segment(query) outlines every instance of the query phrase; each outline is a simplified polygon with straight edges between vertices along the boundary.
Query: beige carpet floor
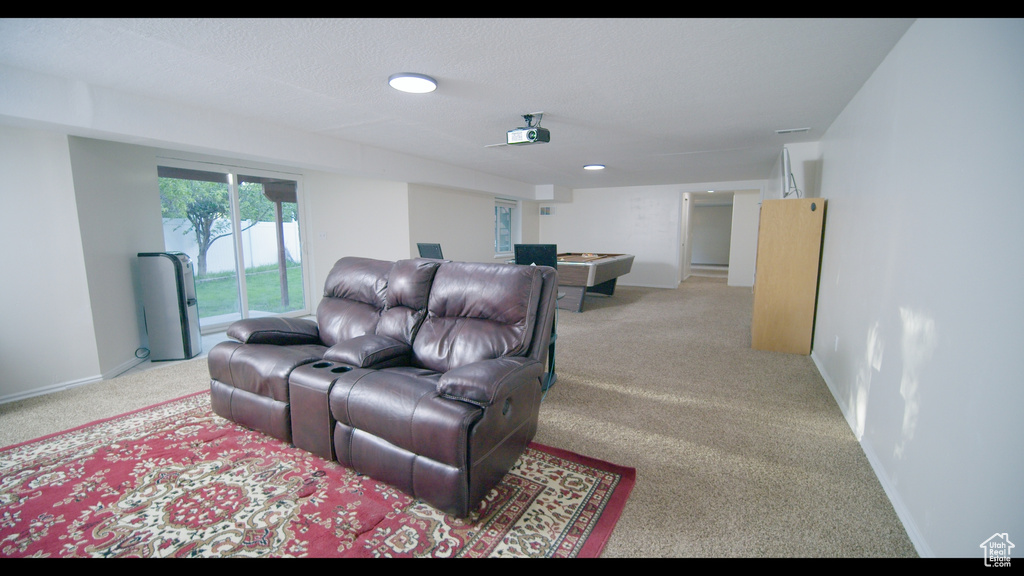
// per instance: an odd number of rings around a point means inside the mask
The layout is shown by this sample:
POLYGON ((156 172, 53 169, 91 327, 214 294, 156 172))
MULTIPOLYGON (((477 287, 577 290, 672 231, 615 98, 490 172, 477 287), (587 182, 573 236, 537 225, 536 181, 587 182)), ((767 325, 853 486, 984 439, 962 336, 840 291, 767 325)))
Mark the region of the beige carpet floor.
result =
MULTIPOLYGON (((916 557, 916 552, 857 441, 809 357, 751 350, 750 341, 751 290, 727 286, 724 278, 694 276, 674 290, 620 286, 613 297, 588 296, 583 313, 559 311, 556 362, 557 381, 542 406, 536 441, 638 469, 636 485, 602 557, 916 557)), ((153 369, 0 406, 0 446, 5 446, 209 388, 204 357, 189 361, 153 364, 153 369)))

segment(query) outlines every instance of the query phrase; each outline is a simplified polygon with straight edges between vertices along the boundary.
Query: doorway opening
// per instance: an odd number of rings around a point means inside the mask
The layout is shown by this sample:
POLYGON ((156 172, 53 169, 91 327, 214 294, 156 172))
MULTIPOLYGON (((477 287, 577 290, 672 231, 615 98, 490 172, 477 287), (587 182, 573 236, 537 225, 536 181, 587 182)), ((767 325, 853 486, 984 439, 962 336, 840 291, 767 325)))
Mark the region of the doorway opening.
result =
POLYGON ((691 193, 692 204, 689 222, 690 250, 689 275, 727 278, 729 273, 730 255, 732 232, 733 192, 728 192, 691 193))

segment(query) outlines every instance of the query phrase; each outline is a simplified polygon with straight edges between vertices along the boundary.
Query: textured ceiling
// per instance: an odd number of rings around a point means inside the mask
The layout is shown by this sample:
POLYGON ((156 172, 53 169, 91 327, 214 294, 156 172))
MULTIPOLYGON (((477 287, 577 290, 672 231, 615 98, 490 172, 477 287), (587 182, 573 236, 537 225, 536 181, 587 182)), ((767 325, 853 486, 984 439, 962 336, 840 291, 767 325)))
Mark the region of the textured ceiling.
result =
POLYGON ((0 63, 164 101, 178 102, 411 155, 533 184, 550 184, 575 188, 767 179, 784 143, 817 140, 912 23, 902 19, 85 19, 0 19, 0 63), (486 147, 504 141, 506 131, 523 124, 522 114, 541 111, 552 141, 528 146, 486 147), (429 74, 438 80, 438 90, 425 96, 399 93, 387 86, 388 75, 402 70, 429 74), (604 163, 609 169, 595 174, 580 169, 586 163, 604 163), (805 127, 810 131, 780 137, 775 130, 805 127))

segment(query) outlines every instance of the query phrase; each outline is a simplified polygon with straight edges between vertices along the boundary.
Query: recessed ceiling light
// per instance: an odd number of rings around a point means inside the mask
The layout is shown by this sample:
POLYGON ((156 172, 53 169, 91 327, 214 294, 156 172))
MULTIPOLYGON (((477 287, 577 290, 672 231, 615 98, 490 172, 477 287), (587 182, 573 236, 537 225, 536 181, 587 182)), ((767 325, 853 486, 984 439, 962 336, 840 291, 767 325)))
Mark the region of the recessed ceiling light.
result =
POLYGON ((437 86, 437 82, 432 78, 422 74, 405 72, 393 74, 389 78, 389 84, 394 88, 401 91, 411 93, 426 93, 434 91, 437 86))
POLYGON ((602 170, 606 167, 605 166, 601 164, 592 164, 588 165, 585 165, 583 168, 586 170, 602 170))

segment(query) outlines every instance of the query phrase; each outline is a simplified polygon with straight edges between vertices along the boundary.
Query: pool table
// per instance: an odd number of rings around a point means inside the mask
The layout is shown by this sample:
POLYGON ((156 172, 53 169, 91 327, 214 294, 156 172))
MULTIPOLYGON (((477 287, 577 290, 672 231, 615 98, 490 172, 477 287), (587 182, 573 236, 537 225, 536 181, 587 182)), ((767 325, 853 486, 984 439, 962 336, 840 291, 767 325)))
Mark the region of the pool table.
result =
POLYGON ((559 284, 560 297, 558 301, 559 308, 578 312, 582 311, 585 293, 590 292, 611 296, 614 292, 617 278, 630 272, 634 258, 632 254, 561 253, 556 256, 559 284))

